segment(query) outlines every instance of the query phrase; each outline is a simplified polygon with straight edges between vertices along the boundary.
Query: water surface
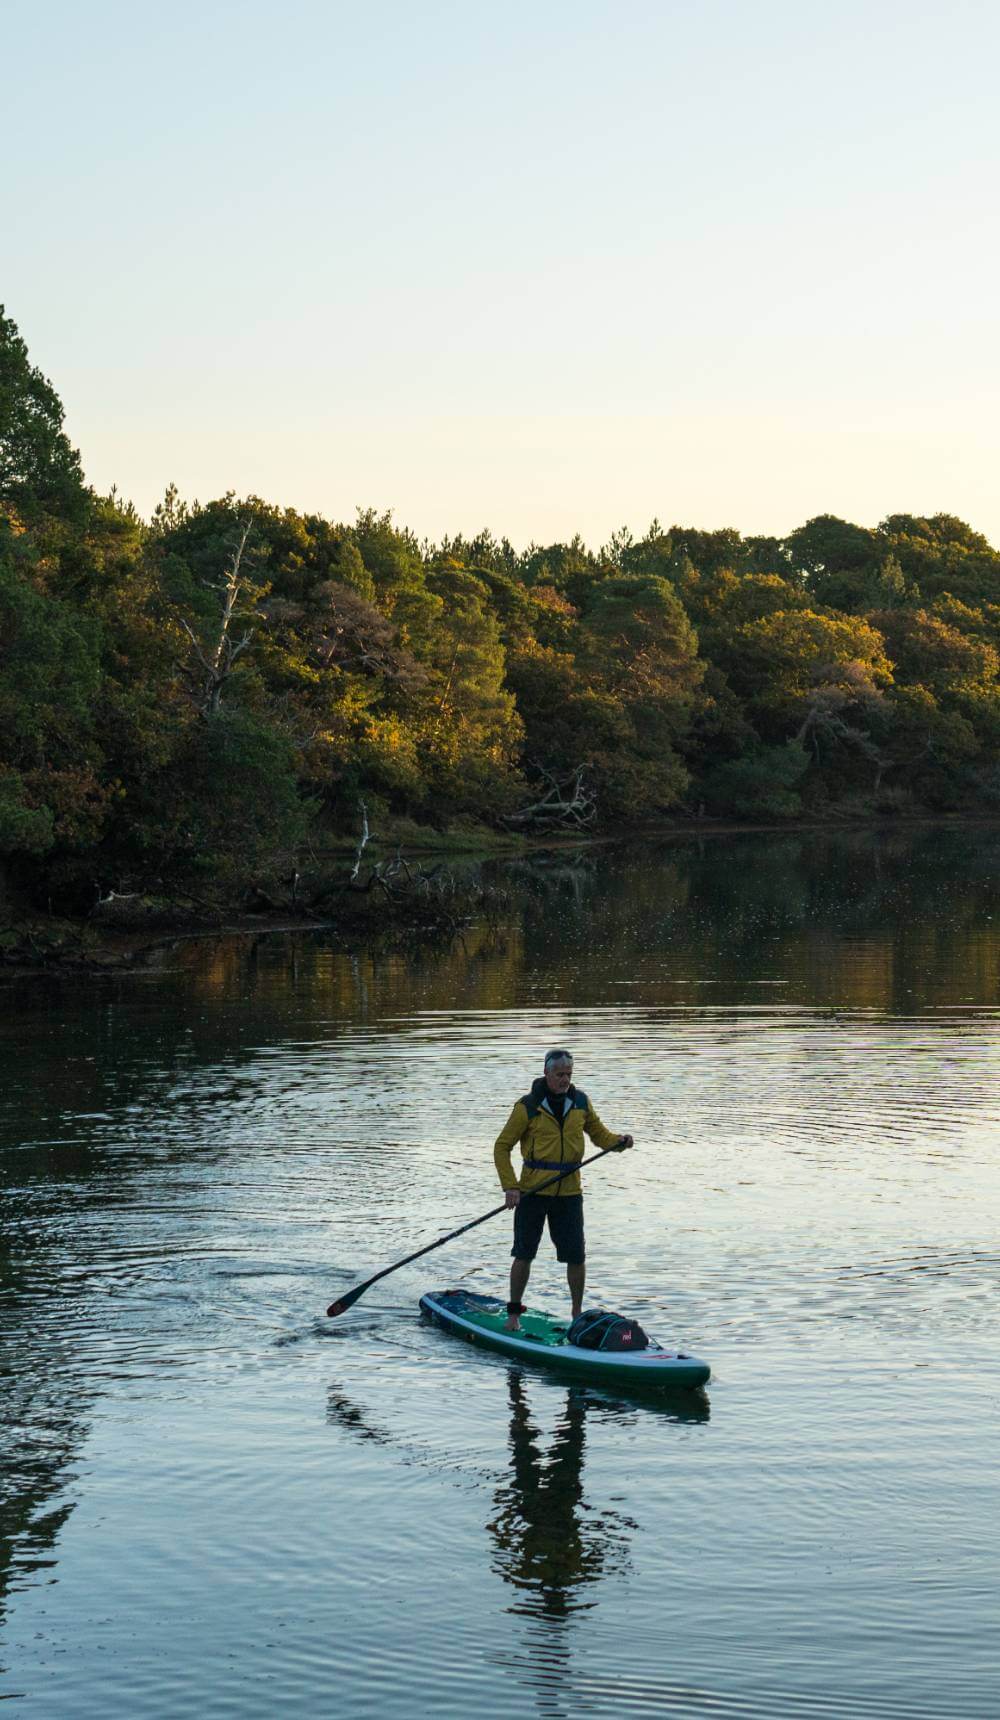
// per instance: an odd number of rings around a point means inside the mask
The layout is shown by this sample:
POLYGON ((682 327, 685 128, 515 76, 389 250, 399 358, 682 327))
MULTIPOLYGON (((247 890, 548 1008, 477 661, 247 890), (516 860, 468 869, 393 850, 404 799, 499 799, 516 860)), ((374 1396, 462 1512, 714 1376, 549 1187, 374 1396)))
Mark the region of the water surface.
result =
MULTIPOLYGON (((504 872, 510 905, 446 949, 349 956, 321 936, 196 942, 168 954, 158 970, 73 985, 9 986, 1 993, 4 1513, 0 1540, 3 1694, 39 1717, 475 1714, 988 1715, 1000 1707, 994 1645, 1000 1469, 997 1453, 999 836, 983 831, 736 839, 551 856, 504 872), (518 1369, 422 1325, 415 1304, 424 1287, 503 1288, 510 1244, 499 1219, 382 1282, 338 1323, 322 1317, 334 1293, 496 1203, 491 1141, 549 1043, 569 1043, 579 1079, 608 1123, 636 1134, 637 1150, 594 1167, 587 1190, 591 1296, 712 1361, 708 1392, 649 1403, 518 1369)), ((542 1255, 530 1286, 537 1304, 564 1306, 562 1272, 542 1255)))

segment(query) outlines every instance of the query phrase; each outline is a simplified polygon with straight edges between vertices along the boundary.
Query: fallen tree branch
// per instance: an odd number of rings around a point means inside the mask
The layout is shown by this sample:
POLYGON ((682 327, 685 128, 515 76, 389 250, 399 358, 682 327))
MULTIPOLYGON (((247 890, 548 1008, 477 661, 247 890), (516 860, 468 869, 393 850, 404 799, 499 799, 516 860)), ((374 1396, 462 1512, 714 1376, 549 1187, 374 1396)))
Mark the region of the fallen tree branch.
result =
POLYGON ((537 765, 536 772, 549 785, 546 792, 536 801, 504 817, 503 822, 510 826, 552 827, 569 823, 579 828, 592 823, 597 813, 596 797, 584 782, 585 766, 576 767, 574 771, 560 777, 537 765))

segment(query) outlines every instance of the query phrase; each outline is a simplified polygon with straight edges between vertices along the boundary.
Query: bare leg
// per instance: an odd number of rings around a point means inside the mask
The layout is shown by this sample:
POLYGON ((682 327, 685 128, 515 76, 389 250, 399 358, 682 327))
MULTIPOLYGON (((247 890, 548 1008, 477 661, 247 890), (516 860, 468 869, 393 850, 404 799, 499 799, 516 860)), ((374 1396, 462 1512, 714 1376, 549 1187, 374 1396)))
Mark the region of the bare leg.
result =
MULTIPOLYGON (((531 1262, 515 1258, 512 1263, 510 1278, 510 1289, 509 1298, 511 1302, 523 1303, 531 1268, 531 1262)), ((505 1329, 512 1331, 519 1331, 519 1317, 512 1313, 507 1319, 505 1329)))
POLYGON ((575 1319, 582 1311, 586 1274, 585 1261, 577 1265, 571 1264, 567 1266, 567 1279, 571 1297, 571 1317, 575 1319))

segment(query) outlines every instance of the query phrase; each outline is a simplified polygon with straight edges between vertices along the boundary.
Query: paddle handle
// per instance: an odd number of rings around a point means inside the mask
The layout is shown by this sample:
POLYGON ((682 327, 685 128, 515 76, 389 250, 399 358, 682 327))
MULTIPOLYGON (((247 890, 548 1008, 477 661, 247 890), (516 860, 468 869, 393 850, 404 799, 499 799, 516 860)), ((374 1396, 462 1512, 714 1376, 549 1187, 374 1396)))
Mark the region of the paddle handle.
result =
MULTIPOLYGON (((330 1304, 327 1310, 327 1317, 337 1317, 355 1303, 365 1291, 381 1279, 450 1241, 455 1239, 504 1211, 508 1209, 505 1202, 447 1234, 375 1274, 368 1280, 350 1290, 330 1304)), ((567 1166, 527 1192, 536 1193, 557 1183, 616 1149, 605 1148, 588 1157, 567 1166)))

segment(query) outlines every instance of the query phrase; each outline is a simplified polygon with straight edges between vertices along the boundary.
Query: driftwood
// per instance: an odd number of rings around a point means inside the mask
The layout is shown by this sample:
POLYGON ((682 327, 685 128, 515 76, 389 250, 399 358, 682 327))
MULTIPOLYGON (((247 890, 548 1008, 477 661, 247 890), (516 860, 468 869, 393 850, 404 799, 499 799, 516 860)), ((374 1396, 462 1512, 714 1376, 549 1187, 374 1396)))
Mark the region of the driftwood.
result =
POLYGON ((444 904, 445 896, 456 896, 458 887, 450 872, 439 863, 428 870, 407 861, 399 849, 391 859, 377 861, 362 877, 362 857, 371 837, 366 802, 359 802, 361 829, 358 844, 350 870, 300 895, 301 877, 296 873, 295 889, 301 910, 312 915, 346 896, 370 896, 377 891, 394 910, 422 904, 418 919, 426 920, 427 914, 456 928, 459 923, 444 904))
POLYGON ((535 772, 546 786, 544 794, 536 801, 505 817, 504 822, 509 826, 517 828, 551 828, 569 825, 576 828, 582 828, 592 823, 597 813, 596 797, 585 783, 585 766, 581 766, 562 776, 557 776, 543 767, 535 765, 535 772))
POLYGON ((389 859, 375 863, 364 882, 357 881, 357 866, 347 882, 355 892, 368 893, 377 888, 388 898, 397 900, 408 895, 412 897, 436 895, 454 894, 457 886, 452 874, 439 863, 427 871, 420 865, 410 865, 398 850, 396 855, 389 859))

